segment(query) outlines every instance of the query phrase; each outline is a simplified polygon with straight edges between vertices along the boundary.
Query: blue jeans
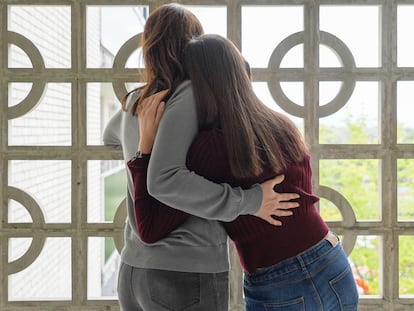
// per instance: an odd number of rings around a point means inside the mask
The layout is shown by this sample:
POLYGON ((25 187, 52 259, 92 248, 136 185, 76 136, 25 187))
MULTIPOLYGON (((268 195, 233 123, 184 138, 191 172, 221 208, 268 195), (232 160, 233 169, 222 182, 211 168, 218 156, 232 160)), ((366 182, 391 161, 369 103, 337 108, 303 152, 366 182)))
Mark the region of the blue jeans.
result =
POLYGON ((118 292, 119 302, 122 311, 212 311, 228 311, 229 290, 228 285, 228 272, 216 273, 193 273, 172 271, 151 269, 144 269, 130 266, 124 263, 121 263, 118 279, 118 292))
POLYGON ((246 310, 251 311, 268 310, 299 311, 357 311, 358 299, 358 294, 350 265, 340 243, 334 246, 328 241, 324 239, 315 246, 296 256, 285 260, 273 266, 259 270, 250 274, 245 273, 244 284, 244 290, 246 305, 246 310))

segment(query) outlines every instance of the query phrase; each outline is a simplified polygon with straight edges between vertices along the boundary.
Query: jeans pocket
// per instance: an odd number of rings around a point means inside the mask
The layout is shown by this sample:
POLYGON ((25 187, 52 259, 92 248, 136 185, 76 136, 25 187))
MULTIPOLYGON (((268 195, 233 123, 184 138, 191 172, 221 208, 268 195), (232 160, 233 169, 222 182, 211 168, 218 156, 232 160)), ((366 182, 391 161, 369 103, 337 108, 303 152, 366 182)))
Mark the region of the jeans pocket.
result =
POLYGON ((200 275, 197 273, 191 273, 157 270, 150 270, 147 274, 147 279, 149 291, 151 298, 154 303, 158 304, 167 310, 176 311, 182 311, 200 302, 200 275))
POLYGON ((298 297, 293 299, 289 300, 274 302, 267 302, 263 304, 264 308, 264 310, 269 311, 278 311, 276 310, 282 311, 280 310, 287 311, 304 311, 305 309, 304 297, 298 297))
POLYGON ((356 284, 350 266, 348 266, 345 270, 336 277, 329 282, 338 299, 341 307, 341 311, 356 311, 358 304, 358 293, 356 288, 356 284))

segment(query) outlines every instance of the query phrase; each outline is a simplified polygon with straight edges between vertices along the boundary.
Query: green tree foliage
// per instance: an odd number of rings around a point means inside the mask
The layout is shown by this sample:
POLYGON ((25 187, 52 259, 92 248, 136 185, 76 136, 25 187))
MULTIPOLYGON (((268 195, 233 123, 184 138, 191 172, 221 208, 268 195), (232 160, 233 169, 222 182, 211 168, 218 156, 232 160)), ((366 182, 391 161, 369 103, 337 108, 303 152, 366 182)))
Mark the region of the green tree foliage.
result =
MULTIPOLYGON (((357 221, 381 221, 380 190, 379 178, 380 174, 380 161, 376 159, 359 159, 348 159, 320 160, 320 184, 332 188, 346 198, 353 208, 357 221)), ((354 267, 354 274, 365 287, 364 294, 381 295, 380 289, 381 253, 381 236, 359 236, 355 248, 349 257, 354 267)), ((320 127, 320 139, 321 143, 342 144, 363 144, 378 143, 375 133, 376 129, 372 129, 367 126, 363 119, 354 120, 350 118, 343 124, 328 128, 320 127)), ((398 164, 398 206, 392 207, 398 210, 399 220, 414 220, 414 159, 399 159, 398 164)), ((406 239, 402 239, 399 248, 399 267, 400 271, 399 288, 400 294, 414 294, 414 260, 410 252, 414 246, 414 236, 406 239)), ((320 203, 321 213, 324 219, 340 221, 341 217, 336 205, 323 198, 320 203)), ((406 134, 403 138, 408 139, 406 134)), ((409 132, 411 136, 414 132, 409 132)))
POLYGON ((414 292, 414 259, 411 253, 414 245, 414 236, 401 236, 399 240, 399 295, 408 295, 412 296, 414 292))
POLYGON ((397 175, 398 207, 398 220, 414 220, 414 192, 413 188, 414 182, 414 159, 399 159, 397 163, 397 175))

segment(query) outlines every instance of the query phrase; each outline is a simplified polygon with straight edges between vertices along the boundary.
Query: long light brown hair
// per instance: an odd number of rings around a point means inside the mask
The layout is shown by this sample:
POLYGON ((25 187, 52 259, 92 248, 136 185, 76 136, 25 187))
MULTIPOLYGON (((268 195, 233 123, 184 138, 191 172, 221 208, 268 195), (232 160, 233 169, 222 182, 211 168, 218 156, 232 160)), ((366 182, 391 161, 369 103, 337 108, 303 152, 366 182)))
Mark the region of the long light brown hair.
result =
POLYGON ((271 109, 262 103, 256 95, 253 89, 249 73, 246 69, 246 62, 235 45, 229 40, 218 35, 204 35, 193 39, 187 44, 184 55, 184 66, 192 82, 198 115, 200 130, 217 127, 222 128, 232 174, 238 178, 256 176, 262 172, 264 165, 272 167, 276 173, 285 169, 290 162, 300 162, 308 150, 297 128, 289 118, 271 109))
POLYGON ((146 85, 135 89, 125 95, 122 101, 122 107, 126 111, 126 100, 129 94, 137 90, 141 90, 139 97, 132 107, 131 111, 134 115, 137 106, 141 103, 144 98, 157 92, 169 88, 169 92, 166 96, 167 99, 175 89, 186 77, 182 64, 183 52, 186 43, 192 38, 203 34, 203 29, 201 23, 194 14, 187 9, 180 5, 175 3, 169 3, 161 6, 152 12, 148 18, 144 27, 141 43, 145 66, 146 85))

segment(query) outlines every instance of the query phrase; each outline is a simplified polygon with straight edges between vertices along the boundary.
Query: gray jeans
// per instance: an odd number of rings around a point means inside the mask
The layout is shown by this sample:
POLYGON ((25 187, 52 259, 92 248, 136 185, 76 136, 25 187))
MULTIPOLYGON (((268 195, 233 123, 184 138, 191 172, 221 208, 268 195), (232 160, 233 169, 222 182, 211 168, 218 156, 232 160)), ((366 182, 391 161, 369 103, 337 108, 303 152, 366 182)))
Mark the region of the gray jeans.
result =
POLYGON ((123 311, 194 311, 228 311, 229 290, 228 287, 228 272, 218 273, 192 273, 162 270, 136 268, 125 264, 121 263, 118 280, 118 294, 120 306, 123 311))

